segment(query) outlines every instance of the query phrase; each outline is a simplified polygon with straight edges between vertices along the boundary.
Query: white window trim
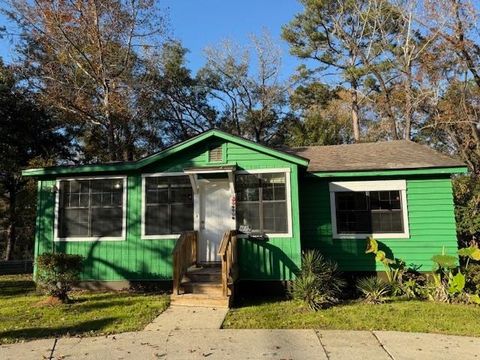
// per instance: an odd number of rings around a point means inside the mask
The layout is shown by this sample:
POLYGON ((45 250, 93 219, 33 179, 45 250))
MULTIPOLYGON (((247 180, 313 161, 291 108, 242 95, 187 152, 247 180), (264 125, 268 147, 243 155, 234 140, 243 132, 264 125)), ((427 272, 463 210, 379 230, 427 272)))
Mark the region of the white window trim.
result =
POLYGON ((126 227, 127 205, 127 176, 123 175, 121 176, 78 177, 68 178, 57 178, 56 183, 55 210, 54 229, 54 242, 79 242, 102 241, 126 241, 126 227), (59 218, 60 182, 62 181, 85 180, 104 180, 107 179, 123 179, 122 221, 122 235, 117 237, 61 237, 63 238, 58 237, 59 218))
POLYGON ((362 181, 340 182, 332 182, 329 184, 330 194, 330 205, 331 211, 332 233, 334 239, 364 239, 368 236, 375 237, 381 239, 408 238, 410 237, 409 230, 406 184, 406 180, 387 180, 383 181, 362 181), (404 230, 402 233, 374 233, 352 234, 338 234, 337 229, 336 213, 335 192, 349 192, 351 191, 400 191, 404 230))
MULTIPOLYGON (((293 236, 292 225, 292 214, 291 191, 291 168, 266 168, 264 169, 252 169, 236 171, 236 174, 253 174, 276 173, 285 173, 286 183, 286 189, 287 211, 287 227, 288 231, 285 233, 267 233, 264 235, 268 238, 290 238, 293 236)), ((238 235, 239 238, 248 238, 248 235, 238 235)))
POLYGON ((154 173, 142 174, 142 185, 141 189, 142 193, 141 199, 142 203, 141 208, 142 208, 141 213, 141 240, 151 240, 174 239, 178 239, 182 234, 173 234, 151 235, 146 235, 145 232, 146 198, 146 178, 153 177, 163 177, 182 176, 186 176, 186 173, 182 172, 162 172, 160 173, 154 173))

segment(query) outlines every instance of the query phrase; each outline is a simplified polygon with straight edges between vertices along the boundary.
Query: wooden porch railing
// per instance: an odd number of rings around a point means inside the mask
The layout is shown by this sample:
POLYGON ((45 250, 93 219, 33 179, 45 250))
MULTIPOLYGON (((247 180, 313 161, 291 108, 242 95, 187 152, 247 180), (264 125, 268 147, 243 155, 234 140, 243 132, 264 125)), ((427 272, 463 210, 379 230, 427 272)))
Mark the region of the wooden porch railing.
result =
POLYGON ((225 232, 222 239, 219 250, 218 254, 221 258, 222 269, 221 267, 222 280, 223 296, 233 295, 233 285, 238 278, 238 274, 237 249, 237 238, 235 230, 230 230, 225 232))
POLYGON ((174 248, 172 252, 173 258, 173 294, 178 296, 181 281, 183 277, 187 271, 189 267, 197 263, 197 253, 198 235, 196 231, 190 231, 186 232, 183 232, 178 239, 174 248))

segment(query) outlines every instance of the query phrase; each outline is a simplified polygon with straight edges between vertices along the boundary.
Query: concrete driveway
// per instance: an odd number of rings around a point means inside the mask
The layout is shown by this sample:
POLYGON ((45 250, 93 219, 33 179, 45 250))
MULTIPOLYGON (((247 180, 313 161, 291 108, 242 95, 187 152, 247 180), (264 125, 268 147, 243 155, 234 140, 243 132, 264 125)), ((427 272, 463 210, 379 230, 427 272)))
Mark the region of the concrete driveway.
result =
POLYGON ((0 346, 0 360, 57 359, 97 359, 101 360, 118 359, 255 359, 343 360, 366 359, 393 360, 420 359, 424 360, 459 359, 480 359, 480 338, 451 336, 430 334, 372 331, 279 330, 225 330, 219 329, 226 311, 220 309, 171 307, 161 315, 143 331, 119 334, 114 336, 52 339, 0 346))

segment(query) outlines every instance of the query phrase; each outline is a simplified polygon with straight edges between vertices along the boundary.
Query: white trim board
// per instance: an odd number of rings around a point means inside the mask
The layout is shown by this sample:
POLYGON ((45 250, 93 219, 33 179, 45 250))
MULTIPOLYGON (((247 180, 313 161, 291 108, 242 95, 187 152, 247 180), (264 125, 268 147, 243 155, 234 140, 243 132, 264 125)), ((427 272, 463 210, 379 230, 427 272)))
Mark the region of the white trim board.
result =
POLYGON ((127 204, 127 188, 128 184, 126 175, 119 176, 101 176, 97 177, 87 176, 72 177, 66 178, 60 178, 56 179, 56 189, 54 215, 54 242, 79 242, 102 241, 125 241, 127 229, 126 230, 127 204), (58 237, 59 215, 59 207, 60 185, 60 181, 87 180, 103 180, 106 179, 123 179, 122 203, 122 235, 118 237, 70 237, 60 238, 58 237))
POLYGON ((337 182, 332 182, 329 184, 330 196, 330 203, 332 230, 332 235, 334 239, 364 239, 369 236, 381 239, 406 238, 410 238, 408 215, 408 206, 406 190, 406 180, 386 180, 384 181, 359 181, 337 182), (396 191, 396 190, 400 192, 402 211, 402 218, 404 230, 402 233, 375 233, 353 234, 339 234, 337 230, 335 195, 336 192, 347 192, 356 191, 360 192, 369 191, 396 191))

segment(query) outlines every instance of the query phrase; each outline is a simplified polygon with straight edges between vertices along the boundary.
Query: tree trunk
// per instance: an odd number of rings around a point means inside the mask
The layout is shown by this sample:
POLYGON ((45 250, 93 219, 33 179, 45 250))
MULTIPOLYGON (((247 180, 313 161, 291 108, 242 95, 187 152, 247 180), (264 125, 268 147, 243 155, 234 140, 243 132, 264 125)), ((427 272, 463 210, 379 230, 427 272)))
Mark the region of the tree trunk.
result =
POLYGON ((384 91, 386 91, 385 95, 386 103, 386 111, 389 123, 390 123, 391 135, 393 140, 398 140, 398 133, 396 125, 396 120, 394 115, 392 111, 391 103, 391 99, 390 95, 389 90, 385 89, 384 91))
POLYGON ((405 82, 405 118, 404 139, 411 140, 411 130, 413 119, 413 112, 412 89, 412 79, 411 66, 408 66, 407 75, 405 82))
POLYGON ((7 233, 7 239, 5 256, 5 260, 12 260, 14 248, 16 240, 16 194, 14 190, 9 192, 9 202, 8 200, 9 211, 7 233))
POLYGON ((351 108, 352 124, 354 139, 355 143, 360 141, 360 136, 359 115, 359 109, 358 98, 357 87, 356 83, 352 83, 351 96, 352 94, 351 108))

